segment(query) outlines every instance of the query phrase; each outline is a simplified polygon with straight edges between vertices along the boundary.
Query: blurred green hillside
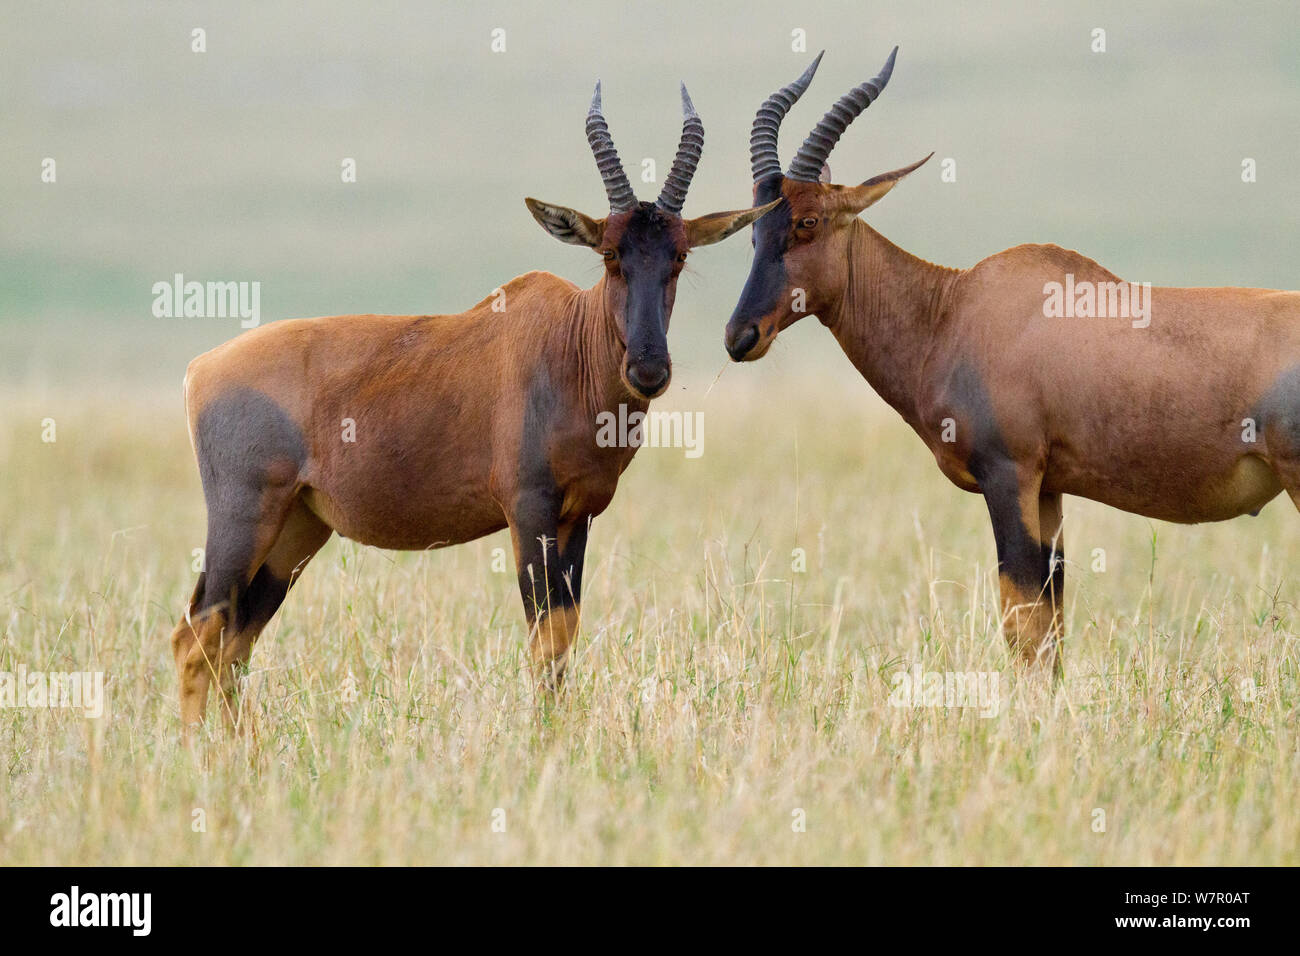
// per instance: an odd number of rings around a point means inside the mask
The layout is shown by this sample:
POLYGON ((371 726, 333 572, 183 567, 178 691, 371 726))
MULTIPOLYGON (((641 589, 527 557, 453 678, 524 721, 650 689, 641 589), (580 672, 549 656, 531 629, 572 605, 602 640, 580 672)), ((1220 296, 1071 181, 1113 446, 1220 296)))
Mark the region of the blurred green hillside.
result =
MULTIPOLYGON (((785 159, 835 98, 876 71, 894 43, 902 45, 897 70, 885 96, 849 131, 831 159, 837 181, 855 181, 935 151, 937 158, 868 215, 874 226, 917 255, 960 267, 1020 241, 1051 241, 1082 250, 1125 277, 1162 284, 1300 287, 1296 258, 1300 201, 1300 6, 1274 3, 1095 3, 909 3, 711 4, 541 4, 53 3, 8 6, 0 39, 2 229, 0 233, 0 379, 37 393, 78 384, 176 387, 188 357, 240 331, 237 320, 152 318, 150 285, 182 271, 186 278, 261 281, 263 319, 359 311, 458 312, 523 270, 547 269, 586 284, 598 274, 594 255, 545 237, 523 208, 526 194, 603 214, 604 197, 583 134, 583 116, 597 76, 619 150, 634 179, 645 156, 666 170, 679 130, 677 83, 686 80, 707 127, 706 154, 687 204, 688 215, 749 204, 748 128, 759 101, 827 48, 817 81, 787 121, 781 147, 785 159), (1258 183, 1240 182, 1242 157, 1258 161, 1258 183), (342 158, 357 159, 358 182, 340 182, 342 158), (940 182, 940 160, 957 160, 957 182, 940 182), (57 184, 39 180, 44 157, 57 160, 57 184), (1107 53, 1090 52, 1095 27, 1106 29, 1107 53), (206 30, 207 52, 190 52, 194 27, 206 30), (506 52, 491 52, 491 32, 505 29, 506 52), (791 51, 794 30, 806 31, 808 53, 791 51)), ((743 236, 697 254, 679 296, 672 339, 680 387, 703 388, 725 363, 719 335, 748 269, 749 245, 743 236)), ((781 341, 778 360, 727 375, 820 388, 809 370, 825 361, 854 374, 811 323, 781 341)))

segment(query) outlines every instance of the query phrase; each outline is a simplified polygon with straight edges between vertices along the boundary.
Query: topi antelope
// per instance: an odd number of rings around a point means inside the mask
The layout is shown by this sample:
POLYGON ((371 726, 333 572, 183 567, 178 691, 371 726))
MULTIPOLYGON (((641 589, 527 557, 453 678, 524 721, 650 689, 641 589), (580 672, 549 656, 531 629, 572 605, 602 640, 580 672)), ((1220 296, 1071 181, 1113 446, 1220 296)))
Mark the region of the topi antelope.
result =
POLYGON ((581 576, 589 522, 607 507, 637 447, 599 447, 596 416, 624 404, 641 412, 668 387, 671 370, 666 334, 679 274, 691 248, 720 241, 764 214, 760 207, 683 220, 681 212, 703 148, 703 125, 682 86, 683 128, 678 151, 655 203, 637 202, 602 114, 599 82, 586 121, 586 133, 607 193, 611 212, 601 219, 529 198, 526 205, 544 229, 563 242, 593 248, 605 261, 601 279, 586 291, 549 273, 532 272, 511 281, 465 313, 435 316, 354 315, 283 321, 248 332, 195 359, 187 370, 184 401, 208 511, 205 567, 172 638, 184 727, 202 723, 211 680, 217 678, 228 723, 236 722, 235 673, 303 568, 335 531, 359 542, 389 549, 425 549, 460 544, 509 527, 530 636, 530 654, 543 687, 558 688, 579 621, 581 576))
POLYGON ((1255 513, 1284 488, 1300 507, 1300 292, 1234 288, 1150 288, 1141 306, 1143 287, 1123 282, 1093 260, 1053 245, 1020 245, 961 270, 939 267, 900 250, 857 217, 926 160, 847 187, 826 182, 825 161, 844 130, 883 91, 893 69, 896 47, 878 76, 848 92, 820 121, 782 174, 776 146, 779 124, 814 76, 820 56, 799 79, 763 101, 752 127, 751 154, 756 206, 779 205, 754 227, 754 263, 725 333, 725 347, 735 361, 752 361, 765 355, 777 335, 806 312, 815 313, 867 381, 927 443, 943 473, 961 489, 984 495, 995 535, 1004 631, 1014 654, 1060 673, 1063 593, 1062 494, 1076 495, 1152 518, 1189 524, 1255 513))

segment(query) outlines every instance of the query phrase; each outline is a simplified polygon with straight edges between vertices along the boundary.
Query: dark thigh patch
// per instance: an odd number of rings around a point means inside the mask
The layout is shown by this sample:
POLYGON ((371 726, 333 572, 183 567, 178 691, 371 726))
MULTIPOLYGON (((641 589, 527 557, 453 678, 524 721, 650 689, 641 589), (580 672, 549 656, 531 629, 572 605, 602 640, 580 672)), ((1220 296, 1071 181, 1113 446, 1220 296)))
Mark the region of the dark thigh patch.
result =
POLYGON ((1300 366, 1293 366, 1280 374, 1258 404, 1253 414, 1257 421, 1257 431, 1263 435, 1271 453, 1282 458, 1300 458, 1300 366))
POLYGON ((215 503, 210 495, 229 493, 240 485, 259 489, 266 484, 286 484, 295 480, 306 459, 305 442, 300 428, 277 403, 263 393, 243 386, 221 393, 200 411, 196 424, 195 444, 205 495, 209 496, 209 507, 215 503))
POLYGON ((268 507, 283 507, 307 458, 302 432, 277 403, 254 389, 239 387, 221 393, 200 411, 195 425, 195 445, 208 513, 208 530, 205 567, 216 579, 205 582, 204 604, 225 599, 231 586, 242 586, 253 558, 260 525, 269 518, 268 507))

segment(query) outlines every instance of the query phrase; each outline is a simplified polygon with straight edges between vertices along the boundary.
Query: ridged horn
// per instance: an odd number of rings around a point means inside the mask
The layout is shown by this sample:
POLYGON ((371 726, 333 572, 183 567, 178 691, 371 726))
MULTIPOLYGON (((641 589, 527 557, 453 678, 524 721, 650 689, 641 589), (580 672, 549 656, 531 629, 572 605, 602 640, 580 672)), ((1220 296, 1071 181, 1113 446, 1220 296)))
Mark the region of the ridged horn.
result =
POLYGON ((768 176, 782 173, 777 144, 780 125, 788 111, 806 90, 813 78, 824 53, 823 50, 798 79, 769 96, 758 109, 752 128, 750 141, 751 165, 755 184, 768 176))
POLYGON ((601 110, 601 86, 598 79, 586 121, 586 134, 604 184, 612 212, 628 211, 636 206, 637 200, 616 151, 605 119, 601 110))
POLYGON ((798 150, 786 174, 789 179, 816 183, 830 153, 850 123, 855 119, 881 94, 891 76, 898 50, 896 45, 878 76, 850 90, 827 112, 798 150))
POLYGON ((681 89, 683 120, 682 132, 677 152, 660 194, 655 204, 665 212, 680 216, 690 184, 701 157, 704 143, 704 128, 701 120, 693 105, 686 87, 683 82, 681 89))

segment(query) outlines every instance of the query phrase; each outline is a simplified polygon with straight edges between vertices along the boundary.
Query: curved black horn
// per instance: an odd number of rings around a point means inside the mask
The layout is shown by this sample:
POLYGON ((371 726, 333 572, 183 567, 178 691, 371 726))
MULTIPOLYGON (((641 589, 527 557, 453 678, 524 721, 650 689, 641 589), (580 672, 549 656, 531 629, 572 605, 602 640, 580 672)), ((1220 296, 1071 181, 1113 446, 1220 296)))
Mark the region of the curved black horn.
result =
POLYGON ((683 120, 682 132, 677 152, 660 194, 655 204, 665 212, 675 215, 681 214, 689 187, 701 157, 704 141, 704 127, 683 82, 681 89, 683 120))
POLYGON ((781 173, 781 166, 777 149, 777 143, 780 124, 788 111, 807 89, 825 52, 821 52, 803 74, 793 83, 784 87, 767 98, 757 112, 752 128, 750 141, 751 165, 755 184, 768 176, 781 173))
POLYGON ((878 76, 850 90, 827 112, 798 150, 786 174, 790 179, 809 182, 816 182, 831 151, 849 124, 879 96, 889 81, 898 49, 896 45, 878 76))
POLYGON ((612 212, 620 212, 635 208, 637 200, 618 156, 601 109, 601 87, 598 79, 586 122, 586 134, 604 184, 612 212))

